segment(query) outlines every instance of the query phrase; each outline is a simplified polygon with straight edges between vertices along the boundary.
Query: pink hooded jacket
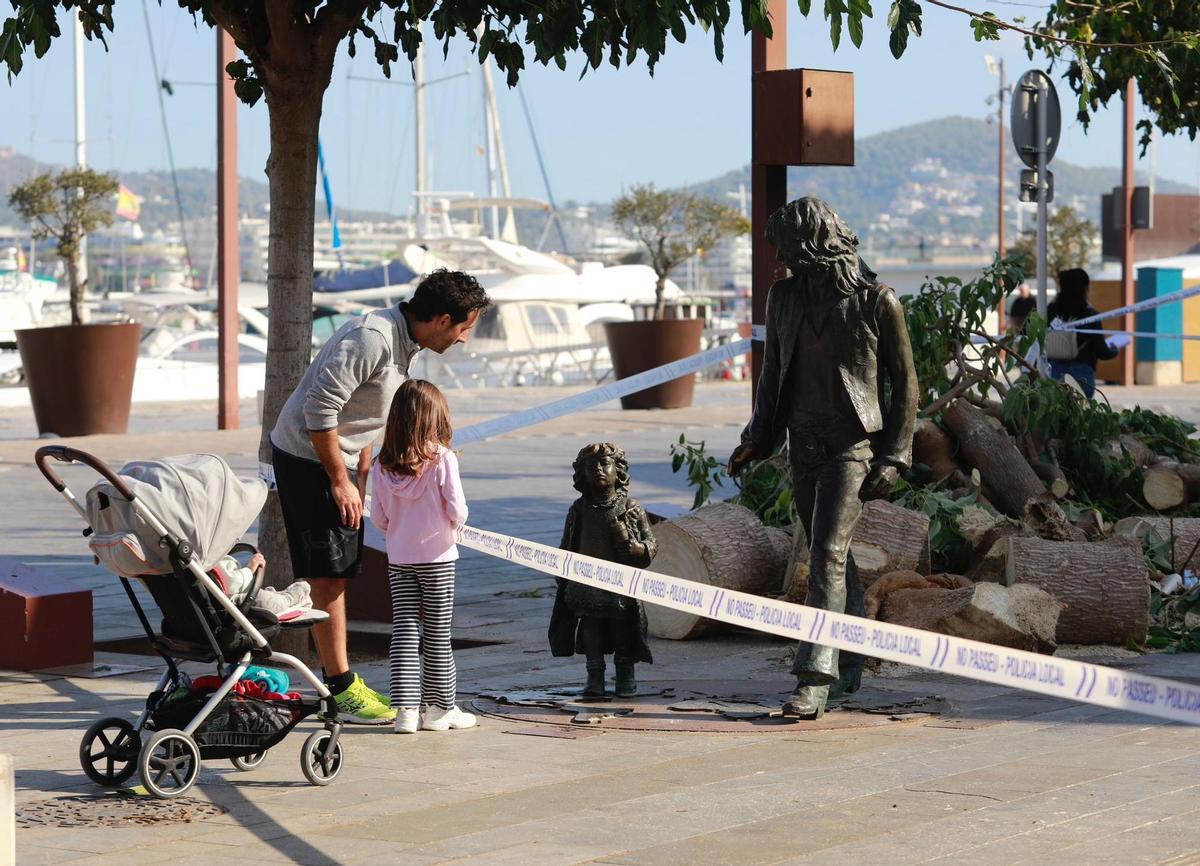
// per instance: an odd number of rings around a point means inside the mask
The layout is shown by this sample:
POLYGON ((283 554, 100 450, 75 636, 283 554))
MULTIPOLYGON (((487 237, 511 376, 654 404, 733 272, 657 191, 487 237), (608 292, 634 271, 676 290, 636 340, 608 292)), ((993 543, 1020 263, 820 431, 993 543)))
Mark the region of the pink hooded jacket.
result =
POLYGON ((467 520, 468 510, 459 475, 457 456, 451 451, 439 445, 438 457, 426 463, 419 476, 400 476, 384 470, 376 463, 371 470, 372 509, 371 518, 376 527, 385 534, 389 564, 406 565, 453 561, 459 558, 453 532, 467 520))

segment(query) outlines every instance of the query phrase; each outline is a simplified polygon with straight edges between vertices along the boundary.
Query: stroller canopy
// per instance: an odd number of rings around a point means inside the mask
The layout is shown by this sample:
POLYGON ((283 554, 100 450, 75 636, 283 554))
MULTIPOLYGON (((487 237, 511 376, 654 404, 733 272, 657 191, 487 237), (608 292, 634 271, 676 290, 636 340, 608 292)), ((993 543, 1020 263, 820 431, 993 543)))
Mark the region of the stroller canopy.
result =
MULTIPOLYGON (((192 544, 196 561, 207 572, 225 555, 257 518, 265 502, 268 487, 259 479, 239 479, 223 458, 213 454, 192 454, 155 460, 129 462, 120 469, 119 474, 145 508, 155 515, 176 540, 185 540, 192 544)), ((167 550, 159 547, 159 535, 136 514, 132 506, 106 480, 100 480, 87 492, 86 505, 89 521, 99 540, 106 536, 109 544, 124 535, 122 547, 128 548, 139 542, 141 564, 116 568, 107 560, 104 565, 127 576, 168 573, 172 570, 167 550)), ((97 544, 93 544, 93 550, 105 561, 97 544)))

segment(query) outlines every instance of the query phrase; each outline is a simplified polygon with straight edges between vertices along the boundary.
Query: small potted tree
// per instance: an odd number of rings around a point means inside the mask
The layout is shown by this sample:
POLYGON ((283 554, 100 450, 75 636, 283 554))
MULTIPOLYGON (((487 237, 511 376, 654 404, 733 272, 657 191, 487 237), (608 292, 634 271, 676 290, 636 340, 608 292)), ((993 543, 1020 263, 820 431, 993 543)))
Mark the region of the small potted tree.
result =
MULTIPOLYGON (((746 233, 750 230, 749 222, 736 210, 710 198, 683 191, 657 190, 652 184, 634 186, 612 204, 612 220, 623 232, 644 246, 657 277, 655 310, 652 320, 605 323, 606 336, 616 378, 621 379, 689 356, 699 351, 703 320, 695 318, 667 318, 665 292, 668 275, 673 269, 693 256, 713 248, 723 239, 746 233)), ((692 405, 695 375, 687 375, 673 381, 621 398, 624 409, 673 408, 692 405)))
POLYGON ((26 381, 40 434, 65 436, 126 432, 141 329, 139 323, 85 323, 84 295, 86 282, 80 278, 80 253, 84 236, 113 222, 112 202, 120 186, 114 176, 79 167, 40 175, 10 189, 9 206, 31 226, 34 239, 57 241, 57 253, 64 263, 70 292, 71 324, 18 330, 16 334, 26 381))

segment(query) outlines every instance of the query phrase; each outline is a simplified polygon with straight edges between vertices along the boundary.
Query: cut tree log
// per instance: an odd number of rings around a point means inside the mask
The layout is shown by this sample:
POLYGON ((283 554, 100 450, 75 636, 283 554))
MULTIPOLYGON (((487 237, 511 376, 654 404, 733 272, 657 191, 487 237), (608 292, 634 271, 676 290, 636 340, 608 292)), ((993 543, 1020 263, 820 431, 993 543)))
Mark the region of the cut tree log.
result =
POLYGON ((1164 470, 1173 472, 1181 478, 1185 486, 1189 502, 1200 501, 1200 465, 1163 460, 1156 463, 1151 467, 1151 471, 1164 470))
POLYGON ((952 402, 943 412, 943 422, 959 442, 962 456, 971 466, 979 470, 985 494, 990 502, 1001 512, 1012 517, 1023 517, 1025 503, 1044 492, 1045 486, 1006 433, 993 429, 982 412, 967 401, 961 398, 952 402))
POLYGON ((1023 523, 1032 533, 1043 539, 1058 541, 1077 541, 1082 542, 1087 540, 1087 533, 1069 521, 1065 512, 1050 493, 1047 492, 1026 504, 1023 523))
POLYGON ((972 582, 962 576, 950 574, 922 575, 912 571, 899 571, 881 576, 864 592, 865 614, 867 618, 875 619, 888 596, 899 591, 909 589, 955 589, 972 586, 972 582))
POLYGON ((880 618, 887 622, 1034 652, 1051 653, 1056 647, 1056 635, 1061 606, 1050 594, 1031 585, 1005 587, 990 582, 959 589, 903 589, 886 596, 880 618))
MULTIPOLYGON (((785 531, 765 527, 749 509, 728 502, 704 507, 679 518, 657 524, 652 528, 658 549, 650 570, 720 587, 772 597, 778 592, 792 545, 792 538, 785 531)), ((690 639, 721 630, 724 624, 698 615, 645 603, 650 634, 667 639, 690 639)))
POLYGON ((962 468, 955 456, 956 447, 952 438, 935 422, 926 418, 919 418, 915 424, 913 442, 913 461, 930 467, 931 473, 931 482, 936 483, 962 468))
POLYGON ((1070 491, 1070 486, 1062 470, 1056 463, 1042 460, 1039 454, 1032 435, 1027 433, 1023 438, 1022 450, 1028 462, 1035 473, 1046 485, 1047 490, 1057 499, 1064 499, 1070 491))
POLYGON ((1107 526, 1102 514, 1096 508, 1089 508, 1080 513, 1074 524, 1083 531, 1089 539, 1101 538, 1106 534, 1107 526))
POLYGON ((929 519, 927 515, 906 509, 883 500, 873 500, 864 504, 863 512, 852 537, 851 552, 865 588, 885 573, 908 570, 924 574, 930 572, 929 531, 929 519))
POLYGON ((1173 569, 1180 574, 1187 567, 1200 572, 1200 518, 1173 518, 1157 516, 1124 517, 1113 526, 1113 536, 1136 539, 1140 543, 1147 531, 1152 530, 1163 540, 1168 541, 1173 538, 1171 557, 1173 569))
POLYGON ((1153 457, 1151 450, 1142 441, 1132 434, 1121 434, 1119 438, 1108 443, 1107 450, 1114 457, 1121 457, 1122 451, 1127 452, 1135 467, 1140 468, 1148 466, 1151 462, 1153 457))
POLYGON ((1186 506, 1188 502, 1188 491, 1186 482, 1177 472, 1161 465, 1145 470, 1142 479, 1142 494, 1145 501, 1155 511, 1167 511, 1186 506))
POLYGON ((1119 538, 1100 543, 1051 541, 1039 538, 1014 536, 1006 539, 1006 585, 1028 584, 1046 590, 1064 605, 1058 621, 1057 639, 1059 643, 1124 645, 1131 641, 1141 642, 1145 639, 1149 621, 1149 573, 1139 542, 1119 538))

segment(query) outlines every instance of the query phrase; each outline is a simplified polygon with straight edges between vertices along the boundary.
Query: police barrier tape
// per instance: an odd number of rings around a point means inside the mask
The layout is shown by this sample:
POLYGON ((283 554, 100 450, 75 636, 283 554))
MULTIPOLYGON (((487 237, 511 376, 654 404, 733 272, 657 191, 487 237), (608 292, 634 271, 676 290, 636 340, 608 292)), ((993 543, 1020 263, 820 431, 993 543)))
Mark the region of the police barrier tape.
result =
MULTIPOLYGON (((741 339, 572 396, 466 427, 454 432, 452 446, 457 448, 599 405, 706 368, 750 351, 751 339, 741 339)), ((259 462, 259 477, 267 483, 270 489, 275 489, 274 469, 271 464, 259 462)))
POLYGON ((1102 312, 1092 316, 1066 323, 1059 323, 1057 327, 1052 323, 1052 329, 1075 330, 1094 323, 1129 313, 1135 313, 1180 301, 1200 294, 1200 284, 1164 295, 1140 301, 1130 305, 1102 312))
POLYGON ((465 547, 549 574, 673 609, 760 631, 978 680, 1064 698, 1088 704, 1129 711, 1200 726, 1200 686, 1128 672, 1075 660, 1044 655, 813 608, 704 584, 643 569, 639 569, 465 525, 457 531, 457 542, 465 547))
POLYGON ((536 407, 479 423, 455 431, 452 443, 453 447, 459 447, 596 406, 695 372, 750 351, 751 339, 741 339, 590 390, 536 407))

